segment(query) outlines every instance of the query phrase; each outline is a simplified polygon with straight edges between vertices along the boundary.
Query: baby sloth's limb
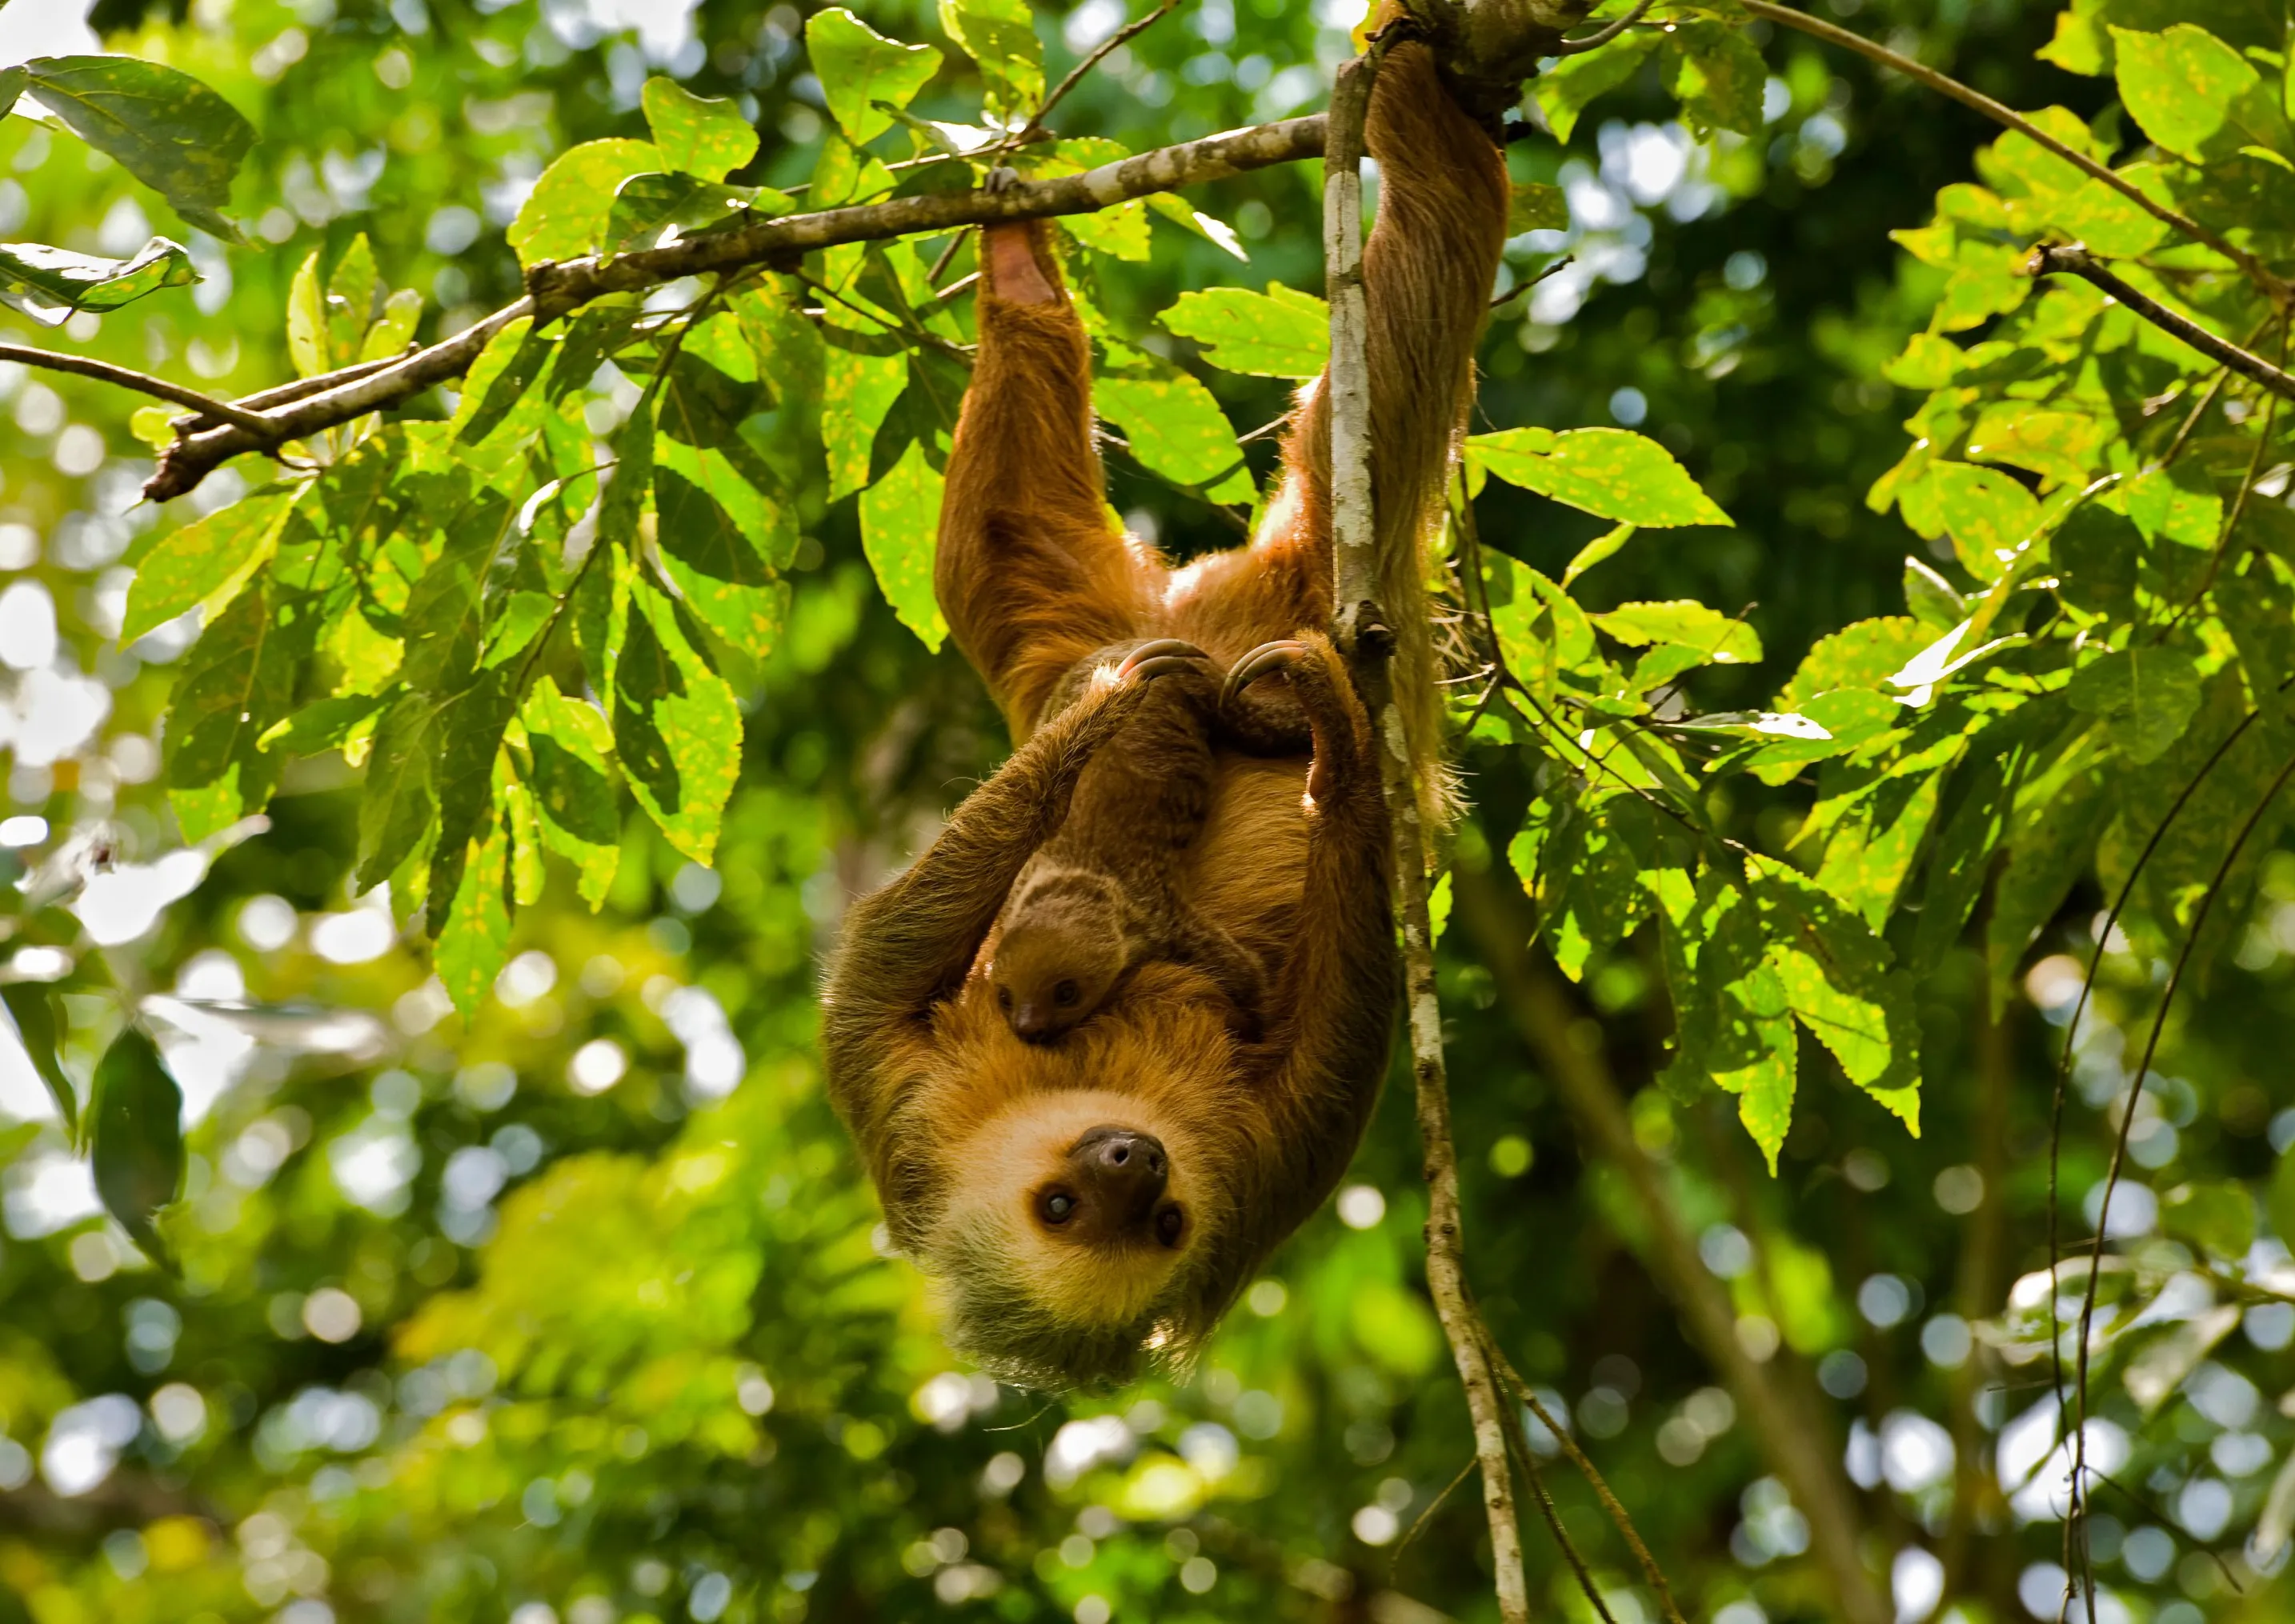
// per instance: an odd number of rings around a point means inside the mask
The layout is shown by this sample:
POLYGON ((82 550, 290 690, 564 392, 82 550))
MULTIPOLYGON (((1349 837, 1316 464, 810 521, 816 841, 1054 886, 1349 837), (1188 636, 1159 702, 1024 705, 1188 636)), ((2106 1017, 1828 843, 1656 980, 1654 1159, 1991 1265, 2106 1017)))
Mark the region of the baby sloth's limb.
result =
POLYGON ((889 1103, 890 1060, 901 1044, 919 1034, 929 1009, 959 986, 1023 868, 1065 820, 1085 767, 1135 714, 1152 683, 1142 679, 1100 686, 1033 736, 989 781, 960 806, 939 837, 904 873, 849 910, 824 995, 824 1049, 832 1095, 849 1122, 869 1125, 889 1103))

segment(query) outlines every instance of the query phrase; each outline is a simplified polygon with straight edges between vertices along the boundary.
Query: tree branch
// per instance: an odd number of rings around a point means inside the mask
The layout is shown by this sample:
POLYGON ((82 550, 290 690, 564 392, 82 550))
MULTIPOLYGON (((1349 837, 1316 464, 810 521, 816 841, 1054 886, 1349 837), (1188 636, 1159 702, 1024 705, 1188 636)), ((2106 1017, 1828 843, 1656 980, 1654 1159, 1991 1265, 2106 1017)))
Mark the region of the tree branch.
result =
POLYGON ((1737 1339, 1735 1313, 1724 1287, 1706 1269, 1662 1169, 1639 1146, 1598 1048, 1573 1041, 1578 1015, 1555 975, 1533 962, 1525 946, 1532 929, 1526 906, 1497 873, 1458 864, 1452 868, 1457 921, 1473 936, 1479 958, 1492 974, 1504 1008, 1577 1122, 1590 1150, 1622 1173, 1649 1225, 1648 1268, 1681 1311, 1687 1334, 1700 1346, 1744 1411, 1754 1441, 1808 1520, 1815 1555, 1835 1595, 1833 1613, 1854 1624, 1888 1624, 1892 1615, 1861 1557, 1852 1489, 1841 1473, 1838 1450, 1789 1401, 1737 1339))
POLYGON ((2134 287, 2088 252, 2081 244, 2041 244, 2032 249, 2026 268, 2033 277, 2067 273, 2089 282, 2140 316, 2206 355, 2284 398, 2295 401, 2295 376, 2178 314, 2134 287))
POLYGON ((201 413, 244 426, 260 426, 264 420, 254 412, 182 385, 102 361, 14 344, 0 343, 0 361, 12 361, 28 366, 97 379, 190 408, 201 413))
POLYGON ((536 265, 528 273, 528 294, 453 336, 383 366, 350 369, 306 381, 317 390, 241 422, 247 412, 202 396, 189 404, 225 420, 222 427, 193 429, 163 453, 143 494, 155 502, 184 494, 228 459, 249 452, 265 452, 392 406, 465 373, 494 334, 524 316, 547 322, 608 294, 641 291, 683 278, 759 265, 793 265, 806 252, 843 243, 943 233, 970 224, 1093 212, 1132 199, 1222 179, 1252 170, 1320 156, 1325 144, 1325 116, 1311 115, 1152 151, 1074 175, 1024 183, 996 193, 929 194, 761 221, 645 250, 536 265))
POLYGON ((1944 74, 1856 34, 1769 0, 1738 0, 1744 10, 1752 14, 1834 44, 1891 69, 2015 131, 2108 186, 2164 223, 2227 257, 2281 309, 2295 301, 2295 289, 2252 255, 2233 245, 2221 235, 2177 210, 2157 201, 2118 172, 2067 145, 2011 108, 1944 74))
MULTIPOLYGON (((1425 1148, 1429 1207, 1426 1232, 1428 1286, 1466 1391, 1490 1533, 1499 1611, 1504 1624, 1528 1624, 1529 1606, 1506 1430, 1506 1407, 1487 1359, 1487 1332, 1466 1289, 1459 1195, 1434 975, 1425 843, 1415 783, 1383 657, 1393 644, 1375 602, 1378 575, 1371 475, 1367 304, 1361 269, 1361 160, 1372 82, 1387 42, 1384 35, 1337 75, 1327 129, 1324 208, 1327 295, 1330 303, 1331 357, 1327 371, 1335 608, 1335 640, 1349 657, 1373 714, 1384 801, 1393 828, 1395 883, 1403 926, 1406 988, 1418 1124, 1425 1148)), ((1392 606, 1396 614, 1425 613, 1422 603, 1392 606)))

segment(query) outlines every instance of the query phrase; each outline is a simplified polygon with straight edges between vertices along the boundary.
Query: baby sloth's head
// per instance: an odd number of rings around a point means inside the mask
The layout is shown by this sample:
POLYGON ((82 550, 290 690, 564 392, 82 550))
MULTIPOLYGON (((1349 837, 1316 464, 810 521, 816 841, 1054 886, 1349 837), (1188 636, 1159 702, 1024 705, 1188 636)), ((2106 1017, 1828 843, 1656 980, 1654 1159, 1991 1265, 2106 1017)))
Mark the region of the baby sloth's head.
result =
POLYGON ((989 969, 1000 1012, 1015 1034, 1030 1042, 1054 1041, 1098 1008, 1129 966, 1131 952, 1122 893, 1112 877, 1093 870, 1056 868, 1024 879, 1012 897, 989 969))

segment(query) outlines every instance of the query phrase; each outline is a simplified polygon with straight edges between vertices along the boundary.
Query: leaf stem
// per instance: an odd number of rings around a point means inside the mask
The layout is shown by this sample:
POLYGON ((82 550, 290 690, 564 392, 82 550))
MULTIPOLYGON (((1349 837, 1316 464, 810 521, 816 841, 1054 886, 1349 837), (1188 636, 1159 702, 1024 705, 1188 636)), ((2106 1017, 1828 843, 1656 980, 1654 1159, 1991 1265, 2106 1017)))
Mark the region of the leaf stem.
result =
POLYGON ((2158 219, 2220 253, 2239 267, 2275 305, 2283 308, 2295 302, 2295 288, 2272 272, 2258 257, 2231 244, 2218 233, 2157 200, 2119 173, 2063 143, 2014 110, 1926 65, 1848 30, 1769 0, 1737 0, 1744 10, 1754 15, 1817 37, 1885 66, 2017 132, 2129 200, 2158 219))

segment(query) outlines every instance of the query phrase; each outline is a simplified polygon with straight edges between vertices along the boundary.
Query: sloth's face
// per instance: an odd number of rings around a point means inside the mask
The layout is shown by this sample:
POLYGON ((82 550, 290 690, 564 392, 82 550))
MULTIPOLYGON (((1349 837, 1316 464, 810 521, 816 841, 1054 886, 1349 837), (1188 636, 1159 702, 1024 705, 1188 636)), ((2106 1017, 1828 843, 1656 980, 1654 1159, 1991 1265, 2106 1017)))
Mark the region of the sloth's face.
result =
POLYGON ((1197 1237, 1183 1146, 1134 1098, 1093 1091, 1037 1096, 985 1126, 962 1160, 951 1217, 976 1240, 989 1239, 990 1261, 1048 1317, 1066 1324, 1114 1326, 1131 1322, 1154 1308, 1188 1257, 1197 1237))

